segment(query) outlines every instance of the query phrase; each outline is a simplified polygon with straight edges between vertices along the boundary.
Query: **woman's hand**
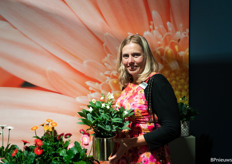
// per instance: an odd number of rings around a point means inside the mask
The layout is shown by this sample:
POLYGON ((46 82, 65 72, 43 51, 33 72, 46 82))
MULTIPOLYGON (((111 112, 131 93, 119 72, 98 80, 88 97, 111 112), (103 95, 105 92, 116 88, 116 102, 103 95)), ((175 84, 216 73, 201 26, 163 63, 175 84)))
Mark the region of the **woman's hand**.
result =
POLYGON ((121 159, 122 156, 130 149, 130 145, 132 138, 117 138, 113 140, 115 141, 114 142, 118 145, 119 145, 116 153, 109 157, 109 163, 114 164, 115 162, 116 164, 118 160, 121 159))
POLYGON ((119 145, 116 153, 109 157, 109 163, 113 163, 112 164, 119 162, 117 161, 122 158, 122 157, 130 148, 139 146, 147 144, 146 143, 146 142, 143 135, 140 135, 142 136, 131 138, 116 138, 115 137, 114 142, 119 145))

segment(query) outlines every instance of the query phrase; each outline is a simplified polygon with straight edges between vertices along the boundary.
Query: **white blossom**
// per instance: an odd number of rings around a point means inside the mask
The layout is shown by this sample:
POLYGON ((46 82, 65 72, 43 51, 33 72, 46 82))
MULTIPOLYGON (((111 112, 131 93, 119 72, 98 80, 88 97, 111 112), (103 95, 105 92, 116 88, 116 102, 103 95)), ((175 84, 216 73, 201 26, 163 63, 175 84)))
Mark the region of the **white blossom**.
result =
POLYGON ((94 99, 91 100, 93 101, 91 102, 96 103, 96 100, 94 99))
POLYGON ((128 113, 128 111, 126 109, 124 112, 124 115, 127 115, 128 113))
POLYGON ((108 100, 113 100, 114 98, 113 93, 108 92, 107 97, 108 100))
POLYGON ((105 107, 105 103, 102 103, 102 107, 104 108, 105 107))
POLYGON ((101 97, 100 100, 104 100, 104 97, 101 97))
POLYGON ((15 128, 11 126, 9 126, 5 127, 9 130, 13 130, 15 128))
POLYGON ((4 129, 4 127, 8 126, 6 125, 0 125, 1 128, 4 129))
POLYGON ((108 104, 106 108, 109 109, 110 109, 110 106, 108 104))
POLYGON ((93 110, 93 108, 91 107, 87 110, 90 112, 94 111, 93 110))

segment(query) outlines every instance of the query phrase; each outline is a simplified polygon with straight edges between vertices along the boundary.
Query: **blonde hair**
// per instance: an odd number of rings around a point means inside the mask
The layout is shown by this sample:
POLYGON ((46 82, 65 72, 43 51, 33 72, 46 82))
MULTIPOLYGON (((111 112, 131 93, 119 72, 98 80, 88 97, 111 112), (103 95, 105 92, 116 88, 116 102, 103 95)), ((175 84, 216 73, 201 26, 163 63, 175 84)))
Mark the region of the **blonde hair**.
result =
POLYGON ((122 50, 124 46, 130 43, 135 43, 141 46, 142 50, 144 54, 144 69, 141 74, 140 73, 136 82, 138 84, 146 80, 151 73, 153 72, 157 72, 158 70, 158 64, 155 59, 154 57, 147 41, 143 36, 136 34, 129 36, 122 41, 119 47, 117 61, 117 70, 119 74, 119 82, 121 86, 121 87, 125 87, 128 83, 133 81, 133 80, 132 76, 128 73, 126 69, 122 63, 122 50))

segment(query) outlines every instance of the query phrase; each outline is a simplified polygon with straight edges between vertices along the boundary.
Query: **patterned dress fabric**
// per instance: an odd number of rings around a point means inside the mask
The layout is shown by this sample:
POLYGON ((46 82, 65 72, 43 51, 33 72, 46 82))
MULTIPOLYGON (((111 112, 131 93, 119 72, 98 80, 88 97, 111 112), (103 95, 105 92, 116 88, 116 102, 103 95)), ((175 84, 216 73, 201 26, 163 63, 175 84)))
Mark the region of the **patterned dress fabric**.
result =
MULTIPOLYGON (((145 98, 144 89, 137 84, 129 83, 125 89, 122 92, 120 96, 117 100, 115 104, 117 108, 122 106, 126 109, 133 109, 134 113, 134 115, 130 118, 132 122, 131 121, 130 128, 131 129, 129 132, 125 133, 123 137, 130 137, 130 138, 139 136, 144 134, 150 132, 156 128, 159 128, 160 126, 157 122, 158 119, 156 115, 155 117, 155 121, 150 121, 152 116, 149 113, 147 109, 147 102, 145 98), (155 122, 157 123, 152 123, 155 122)), ((147 146, 134 147, 130 150, 120 159, 119 163, 142 164, 170 164, 170 155, 169 150, 167 145, 164 146, 151 152, 148 146, 146 145, 147 146)), ((152 73, 146 81, 147 82, 149 78, 155 74, 157 73, 152 73)))

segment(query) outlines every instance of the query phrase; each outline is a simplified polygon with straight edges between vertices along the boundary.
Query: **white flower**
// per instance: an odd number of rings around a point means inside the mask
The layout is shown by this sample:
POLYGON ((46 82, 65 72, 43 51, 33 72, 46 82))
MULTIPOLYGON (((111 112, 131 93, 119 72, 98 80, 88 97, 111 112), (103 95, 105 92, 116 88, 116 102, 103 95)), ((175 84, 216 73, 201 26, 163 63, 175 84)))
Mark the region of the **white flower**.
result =
POLYGON ((96 103, 96 100, 94 99, 91 100, 93 101, 91 102, 96 103))
POLYGON ((109 109, 110 109, 110 106, 108 104, 106 108, 109 109))
POLYGON ((104 97, 101 97, 100 100, 104 100, 104 97))
POLYGON ((107 97, 108 100, 113 100, 114 98, 113 93, 108 92, 107 97))
POLYGON ((104 108, 105 107, 105 103, 102 103, 102 107, 104 108))
POLYGON ((0 125, 1 128, 4 129, 4 127, 8 126, 6 125, 0 125))
POLYGON ((124 115, 127 115, 128 113, 128 111, 126 109, 124 112, 124 115))
POLYGON ((11 126, 9 126, 5 127, 9 130, 13 130, 15 128, 11 126))
POLYGON ((90 112, 92 112, 93 108, 91 107, 87 110, 90 112))

